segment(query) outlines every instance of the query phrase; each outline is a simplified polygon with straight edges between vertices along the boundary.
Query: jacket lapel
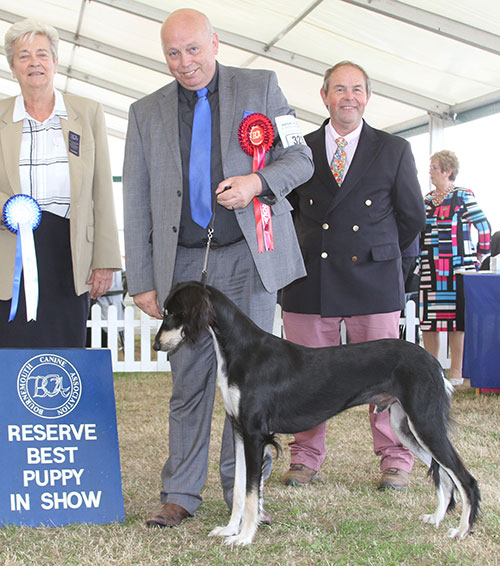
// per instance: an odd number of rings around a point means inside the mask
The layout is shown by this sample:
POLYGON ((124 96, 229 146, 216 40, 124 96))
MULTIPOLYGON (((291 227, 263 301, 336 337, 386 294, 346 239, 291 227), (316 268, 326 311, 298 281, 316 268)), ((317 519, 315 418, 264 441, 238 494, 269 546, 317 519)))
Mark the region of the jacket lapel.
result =
POLYGON ((357 148, 341 187, 338 191, 338 193, 332 204, 332 209, 334 208, 346 198, 375 164, 377 153, 380 148, 378 137, 373 129, 364 121, 357 148))
POLYGON ((19 161, 22 133, 22 120, 14 123, 12 120, 15 100, 13 96, 12 100, 0 118, 0 144, 7 176, 9 182, 6 186, 12 187, 13 194, 17 194, 21 193, 21 189, 19 173, 19 161))
POLYGON ((316 131, 309 136, 307 141, 313 153, 314 165, 321 185, 331 192, 333 198, 339 189, 331 171, 326 154, 325 137, 325 127, 329 121, 327 119, 320 129, 316 131))
POLYGON ((160 96, 158 100, 159 104, 161 118, 165 127, 161 129, 164 133, 164 138, 163 142, 158 141, 161 147, 165 146, 170 148, 170 155, 172 155, 178 168, 179 174, 182 174, 182 167, 179 138, 180 139, 179 131, 178 102, 178 92, 177 81, 174 80, 163 88, 160 92, 160 96))
POLYGON ((67 150, 70 179, 71 198, 72 202, 78 202, 80 195, 83 178, 83 162, 82 145, 83 141, 82 136, 82 126, 80 118, 65 95, 63 94, 64 101, 68 117, 67 119, 61 118, 61 126, 67 150), (69 145, 70 133, 75 134, 79 136, 79 150, 77 155, 69 150, 69 145))
POLYGON ((233 120, 235 116, 236 100, 237 93, 236 91, 234 74, 227 68, 219 64, 219 83, 218 87, 219 93, 220 129, 221 151, 222 163, 225 163, 233 128, 233 120))

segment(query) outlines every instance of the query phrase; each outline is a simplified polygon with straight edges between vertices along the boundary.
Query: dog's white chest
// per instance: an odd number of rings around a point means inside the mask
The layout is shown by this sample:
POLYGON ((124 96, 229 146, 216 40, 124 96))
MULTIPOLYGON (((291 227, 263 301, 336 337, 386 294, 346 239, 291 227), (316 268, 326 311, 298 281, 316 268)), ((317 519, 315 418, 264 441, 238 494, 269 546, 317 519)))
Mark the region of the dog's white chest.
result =
POLYGON ((217 339, 213 331, 210 327, 209 330, 212 336, 217 360, 217 384, 222 394, 225 410, 229 415, 237 418, 239 416, 240 394, 240 390, 235 386, 229 386, 226 370, 226 361, 222 353, 217 339))

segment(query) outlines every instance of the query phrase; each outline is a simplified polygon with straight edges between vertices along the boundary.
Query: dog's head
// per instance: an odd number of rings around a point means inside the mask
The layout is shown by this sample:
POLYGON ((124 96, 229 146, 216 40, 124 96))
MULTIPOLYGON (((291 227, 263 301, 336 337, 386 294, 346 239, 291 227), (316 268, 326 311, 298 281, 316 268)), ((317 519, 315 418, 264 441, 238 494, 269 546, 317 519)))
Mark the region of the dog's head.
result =
POLYGON ((213 321, 215 314, 211 303, 209 290, 196 280, 177 284, 172 290, 164 303, 163 320, 162 324, 156 335, 153 345, 153 349, 173 353, 183 342, 194 344, 199 338, 202 331, 208 328, 213 321))

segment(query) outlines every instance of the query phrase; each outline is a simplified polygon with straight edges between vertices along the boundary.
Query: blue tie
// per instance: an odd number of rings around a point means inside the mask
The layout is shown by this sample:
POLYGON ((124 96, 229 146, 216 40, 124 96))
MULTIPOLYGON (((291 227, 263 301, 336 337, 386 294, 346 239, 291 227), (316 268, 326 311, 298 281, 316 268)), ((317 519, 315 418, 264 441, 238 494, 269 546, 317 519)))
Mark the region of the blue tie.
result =
POLYGON ((195 106, 192 129, 189 169, 189 182, 191 215, 194 222, 205 229, 209 224, 212 214, 211 176, 210 172, 211 164, 211 111, 207 95, 207 87, 196 91, 198 98, 195 106))

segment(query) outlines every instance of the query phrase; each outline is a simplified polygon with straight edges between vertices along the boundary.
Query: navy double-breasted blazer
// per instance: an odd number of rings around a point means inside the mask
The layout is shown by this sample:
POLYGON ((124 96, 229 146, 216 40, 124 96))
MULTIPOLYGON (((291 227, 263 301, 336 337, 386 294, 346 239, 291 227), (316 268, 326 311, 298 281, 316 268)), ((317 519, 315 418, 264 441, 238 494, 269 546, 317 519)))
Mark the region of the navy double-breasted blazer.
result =
POLYGON ((362 315, 396 311, 404 306, 404 289, 401 264, 401 250, 408 246, 425 225, 425 211, 414 160, 409 143, 404 139, 373 128, 364 122, 356 151, 340 190, 333 177, 326 156, 325 141, 325 128, 328 120, 318 129, 305 137, 313 153, 315 172, 311 179, 293 191, 288 197, 294 207, 294 222, 308 275, 288 285, 283 292, 283 309, 289 312, 319 314, 325 317, 362 315))

